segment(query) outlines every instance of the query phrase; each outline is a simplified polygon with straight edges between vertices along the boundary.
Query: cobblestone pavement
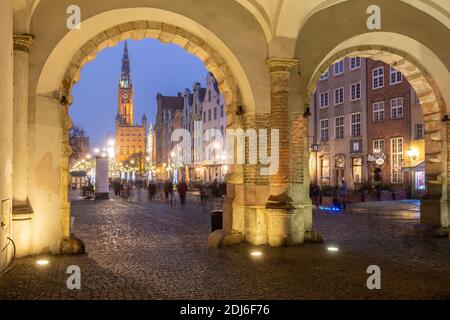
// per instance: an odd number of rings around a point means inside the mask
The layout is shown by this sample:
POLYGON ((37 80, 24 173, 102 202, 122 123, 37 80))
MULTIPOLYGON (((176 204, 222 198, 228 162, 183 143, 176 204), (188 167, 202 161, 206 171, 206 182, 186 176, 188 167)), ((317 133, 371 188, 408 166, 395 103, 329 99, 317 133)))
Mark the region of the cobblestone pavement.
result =
POLYGON ((424 239, 411 236, 410 231, 418 221, 418 205, 412 201, 354 206, 344 214, 314 213, 315 228, 325 237, 325 244, 309 244, 286 248, 257 247, 264 253, 261 257, 252 257, 249 253, 256 248, 247 243, 221 250, 207 248, 206 241, 209 230, 209 212, 211 206, 203 207, 191 197, 183 209, 179 204, 174 208, 161 200, 151 203, 145 200, 128 202, 117 198, 104 201, 73 201, 74 233, 85 242, 88 253, 82 256, 49 256, 50 265, 38 267, 35 263, 37 257, 17 259, 13 270, 0 278, 0 299, 7 299, 261 299, 349 299, 450 298, 450 242, 446 239, 424 239), (65 272, 69 265, 79 265, 82 273, 82 290, 68 290, 65 283, 68 276, 65 272), (374 264, 381 267, 381 290, 367 290, 367 267, 374 264), (339 252, 326 251, 331 244, 339 247, 339 252))

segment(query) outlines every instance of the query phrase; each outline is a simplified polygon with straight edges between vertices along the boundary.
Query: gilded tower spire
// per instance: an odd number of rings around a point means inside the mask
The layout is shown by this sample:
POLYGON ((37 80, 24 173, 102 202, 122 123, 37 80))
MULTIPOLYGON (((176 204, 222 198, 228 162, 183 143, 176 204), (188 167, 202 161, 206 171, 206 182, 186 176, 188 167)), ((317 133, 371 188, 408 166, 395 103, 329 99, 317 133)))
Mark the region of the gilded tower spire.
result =
POLYGON ((127 41, 125 41, 125 43, 122 61, 121 76, 120 82, 119 85, 121 88, 131 88, 132 86, 131 75, 130 66, 130 62, 128 52, 128 48, 127 41))

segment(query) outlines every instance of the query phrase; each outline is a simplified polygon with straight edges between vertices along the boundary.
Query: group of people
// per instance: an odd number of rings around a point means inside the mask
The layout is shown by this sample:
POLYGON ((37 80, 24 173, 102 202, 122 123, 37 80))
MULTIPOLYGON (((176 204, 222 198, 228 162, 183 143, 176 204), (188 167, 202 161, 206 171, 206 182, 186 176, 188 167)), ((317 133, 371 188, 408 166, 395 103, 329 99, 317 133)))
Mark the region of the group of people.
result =
POLYGON ((173 205, 175 204, 175 192, 178 192, 181 204, 183 206, 186 202, 186 196, 188 189, 187 183, 183 179, 176 184, 174 184, 170 178, 163 183, 155 183, 154 181, 150 181, 147 186, 148 195, 148 199, 151 201, 155 200, 155 198, 158 193, 158 191, 162 190, 164 197, 166 201, 173 205))
POLYGON ((128 200, 132 194, 133 187, 133 183, 129 181, 117 179, 113 181, 113 185, 114 193, 116 197, 119 196, 123 197, 126 200, 128 200))
MULTIPOLYGON (((349 187, 347 182, 342 178, 341 182, 335 185, 334 189, 333 198, 333 206, 340 208, 345 210, 347 206, 348 201, 349 187)), ((320 187, 316 184, 312 184, 310 188, 310 194, 311 198, 316 205, 320 205, 320 198, 321 194, 320 187)))
MULTIPOLYGON (((122 197, 126 200, 129 200, 135 188, 146 190, 148 194, 148 200, 153 201, 160 197, 164 199, 173 206, 176 202, 175 197, 177 192, 179 197, 181 205, 185 205, 186 201, 186 197, 189 187, 185 180, 181 179, 178 183, 174 183, 171 178, 164 181, 154 182, 156 181, 148 181, 147 183, 143 181, 134 181, 136 182, 120 179, 116 179, 112 181, 111 185, 114 191, 115 197, 122 197)), ((199 190, 200 198, 201 202, 204 203, 210 195, 218 197, 226 193, 226 184, 221 184, 216 180, 208 184, 204 183, 194 183, 193 187, 199 190)))

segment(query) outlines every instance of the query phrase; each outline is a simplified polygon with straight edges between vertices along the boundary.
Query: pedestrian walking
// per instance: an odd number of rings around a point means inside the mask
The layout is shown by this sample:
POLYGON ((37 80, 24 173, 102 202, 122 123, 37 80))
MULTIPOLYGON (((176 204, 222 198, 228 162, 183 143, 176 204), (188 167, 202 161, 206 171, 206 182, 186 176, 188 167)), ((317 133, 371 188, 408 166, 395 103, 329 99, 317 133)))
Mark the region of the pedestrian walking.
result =
POLYGON ((165 196, 165 200, 168 201, 169 199, 169 195, 170 191, 173 187, 171 182, 169 181, 171 180, 168 180, 164 183, 163 190, 165 196))
POLYGON ((180 197, 181 205, 184 205, 185 204, 186 194, 188 190, 188 187, 185 181, 183 180, 182 180, 178 183, 177 188, 178 192, 180 197))
POLYGON ((154 198, 156 191, 156 184, 152 181, 150 181, 147 188, 148 190, 148 197, 151 202, 152 200, 153 202, 154 198))
POLYGON ((347 206, 348 189, 348 185, 344 178, 342 178, 341 184, 339 188, 339 194, 338 196, 340 208, 345 210, 347 206))

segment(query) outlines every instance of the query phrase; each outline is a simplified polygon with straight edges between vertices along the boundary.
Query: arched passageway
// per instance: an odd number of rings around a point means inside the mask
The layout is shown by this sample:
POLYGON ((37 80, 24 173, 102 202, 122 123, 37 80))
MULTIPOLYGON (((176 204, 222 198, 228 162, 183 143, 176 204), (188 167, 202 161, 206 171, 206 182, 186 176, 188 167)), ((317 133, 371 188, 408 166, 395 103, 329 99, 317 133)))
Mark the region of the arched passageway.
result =
MULTIPOLYGON (((271 151, 279 160, 279 170, 272 176, 261 174, 262 164, 247 164, 233 167, 228 179, 228 194, 224 206, 225 221, 224 230, 216 235, 220 246, 244 239, 254 244, 289 245, 313 239, 308 165, 309 151, 307 109, 311 93, 320 74, 332 63, 343 56, 360 55, 383 61, 400 69, 417 92, 424 110, 427 145, 427 196, 423 202, 422 222, 438 228, 448 228, 447 190, 448 186, 448 133, 446 117, 450 103, 450 93, 446 88, 450 82, 450 52, 448 43, 441 40, 448 38, 448 6, 436 1, 349 0, 345 1, 280 1, 277 6, 270 6, 264 1, 202 1, 196 7, 184 0, 126 1, 78 1, 82 11, 82 29, 69 31, 66 26, 68 1, 29 0, 26 6, 5 5, 4 12, 9 12, 2 25, 8 32, 4 32, 5 54, 14 47, 14 57, 9 57, 1 67, 1 74, 15 84, 2 88, 7 118, 4 125, 10 129, 0 132, 6 161, 0 163, 0 171, 7 173, 0 192, 5 201, 6 220, 12 220, 10 233, 17 239, 19 255, 35 254, 44 251, 59 252, 61 238, 69 237, 67 191, 67 141, 63 132, 70 123, 67 112, 70 95, 71 86, 78 80, 79 69, 101 49, 128 38, 138 39, 148 37, 178 44, 199 57, 215 75, 228 104, 227 117, 229 128, 279 129, 280 147, 271 151), (367 7, 374 4, 382 9, 382 30, 367 30, 367 7)), ((258 154, 258 148, 246 142, 245 154, 258 154)))

